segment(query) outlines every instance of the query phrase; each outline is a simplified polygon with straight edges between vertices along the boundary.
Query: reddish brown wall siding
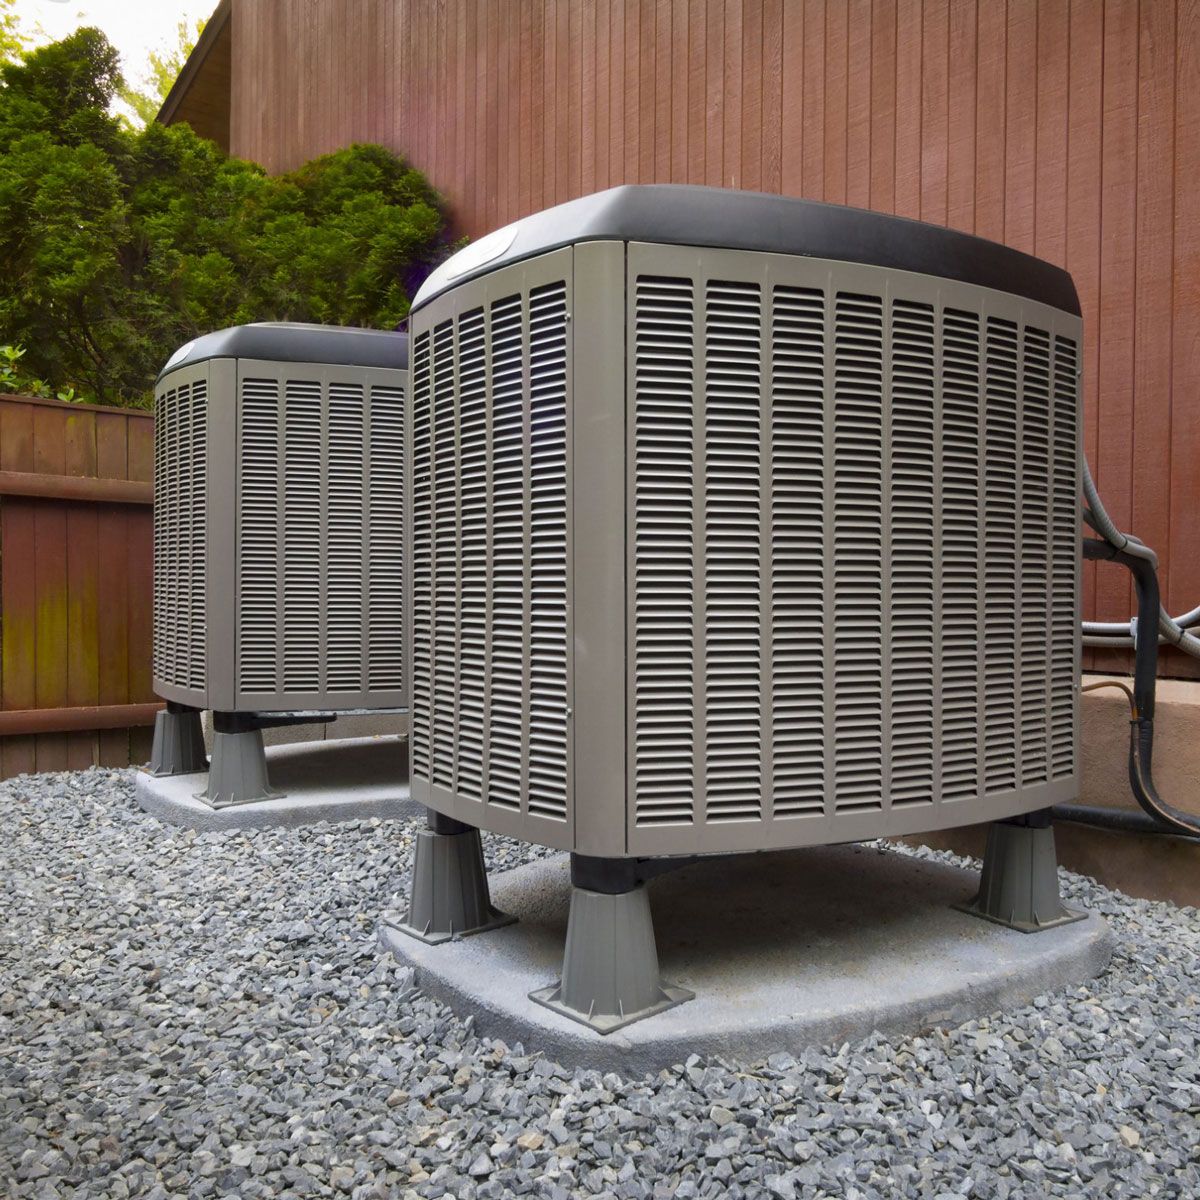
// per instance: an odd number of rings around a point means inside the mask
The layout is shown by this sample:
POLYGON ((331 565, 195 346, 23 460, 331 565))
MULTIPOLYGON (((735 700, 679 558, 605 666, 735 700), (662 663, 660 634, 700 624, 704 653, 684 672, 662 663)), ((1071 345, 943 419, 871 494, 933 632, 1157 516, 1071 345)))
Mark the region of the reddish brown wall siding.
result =
MULTIPOLYGON (((1086 450, 1113 516, 1161 550, 1165 592, 1176 609, 1200 599, 1200 370, 1200 0, 787 0, 234 0, 232 150, 279 170, 354 140, 383 142, 406 154, 446 194, 461 230, 474 236, 542 207, 621 182, 677 181, 776 191, 881 209, 977 232, 1067 266, 1080 286, 1086 327, 1086 450)), ((1130 587, 1117 568, 1088 569, 1085 610, 1110 617, 1128 611, 1130 587)))
MULTIPOLYGON (((153 472, 153 421, 144 413, 0 396, 0 523, 0 707, 4 712, 150 703, 154 701, 150 673, 152 602, 151 505, 56 499, 54 493, 66 490, 63 478, 138 481, 148 486, 153 472), (17 495, 9 489, 36 491, 44 484, 50 496, 17 495)), ((146 761, 149 753, 150 729, 144 728, 42 733, 0 737, 0 779, 32 770, 55 770, 146 761)))

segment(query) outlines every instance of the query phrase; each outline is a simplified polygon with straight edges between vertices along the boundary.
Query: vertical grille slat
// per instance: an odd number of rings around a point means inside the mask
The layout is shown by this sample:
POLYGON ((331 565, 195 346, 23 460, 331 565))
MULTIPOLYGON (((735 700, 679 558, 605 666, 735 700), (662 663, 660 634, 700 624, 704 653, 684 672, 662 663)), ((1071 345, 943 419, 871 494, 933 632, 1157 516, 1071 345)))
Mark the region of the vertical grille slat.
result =
POLYGON ((934 539, 937 324, 933 305, 895 299, 891 307, 891 370, 892 388, 889 472, 891 483, 891 530, 889 564, 891 590, 889 612, 891 715, 890 796, 893 807, 932 802, 934 795, 934 713, 935 703, 932 619, 935 615, 934 539))
POLYGON ((459 455, 461 607, 459 623, 458 740, 456 791, 471 800, 481 800, 488 771, 484 740, 489 656, 490 502, 490 447, 487 394, 486 320, 482 308, 462 315, 459 325, 459 455))
POLYGON ((364 491, 366 464, 364 394, 362 386, 333 383, 329 386, 327 517, 327 563, 325 645, 326 689, 330 692, 357 692, 363 689, 364 585, 363 541, 364 491))
POLYGON ((487 798, 490 803, 517 811, 521 808, 523 721, 525 678, 525 477, 524 432, 525 383, 524 306, 520 295, 493 302, 490 311, 493 453, 493 510, 491 687, 489 697, 487 798))
POLYGON ((1046 331, 1025 325, 1023 332, 1023 382, 1021 412, 1022 484, 1020 559, 1020 734, 1021 782, 1025 786, 1048 780, 1048 724, 1049 718, 1050 608, 1048 590, 1050 579, 1050 471, 1051 407, 1050 340, 1046 331))
POLYGON ((973 799, 979 794, 980 772, 979 743, 979 619, 980 589, 979 566, 980 520, 980 322, 977 314, 950 308, 943 315, 943 439, 941 515, 943 563, 941 629, 942 681, 941 778, 943 802, 973 799))
MULTIPOLYGON (((404 422, 405 393, 402 387, 375 383, 370 386, 365 439, 367 447, 367 542, 361 567, 347 551, 346 571, 357 576, 363 570, 366 576, 366 687, 372 692, 400 692, 405 681, 403 613, 406 567, 404 560, 404 473, 405 469, 404 422)), ((353 542, 354 529, 347 526, 347 542, 353 542)), ((356 445, 365 438, 361 432, 356 435, 356 445)))
POLYGON ((984 552, 984 749, 986 790, 999 792, 1018 786, 1016 697, 1018 688, 1015 667, 1018 654, 1017 607, 1018 468, 1017 445, 1019 349, 1015 322, 989 316, 986 331, 985 387, 985 485, 987 507, 983 522, 984 552))
POLYGON ((528 798, 529 811, 553 818, 566 816, 568 674, 566 633, 567 627, 567 347, 566 292, 561 283, 533 289, 529 302, 530 536, 528 798))
POLYGON ((695 799, 694 603, 695 535, 693 474, 695 358, 694 288, 689 280, 643 277, 637 281, 634 350, 634 504, 632 536, 634 540, 634 682, 633 770, 638 824, 686 822, 693 818, 695 799))
POLYGON ((771 335, 772 394, 771 529, 771 720, 774 817, 783 818, 823 812, 825 789, 824 756, 824 402, 826 313, 824 292, 815 289, 778 286, 774 290, 771 335))
POLYGON ((455 347, 453 324, 447 320, 434 328, 432 347, 432 479, 436 503, 431 515, 433 531, 432 705, 431 782, 449 788, 453 782, 456 735, 455 726, 459 591, 458 568, 458 475, 455 347))
POLYGON ((838 292, 835 303, 833 384, 834 388, 833 534, 834 658, 830 682, 834 717, 834 808, 837 814, 881 808, 883 799, 882 696, 880 686, 883 530, 883 303, 877 296, 838 292))
POLYGON ((428 779, 431 767, 432 706, 433 542, 432 534, 433 484, 430 334, 424 331, 415 338, 411 356, 412 460, 411 494, 412 498, 411 602, 412 638, 412 707, 410 723, 410 768, 413 775, 428 779))
POLYGON ((280 677, 278 626, 280 607, 279 555, 280 551, 279 477, 281 457, 280 436, 280 386, 277 380, 247 379, 242 384, 239 448, 240 470, 238 549, 239 576, 237 630, 239 690, 246 694, 276 692, 280 677))
MULTIPOLYGON (((1053 494, 1053 526, 1050 571, 1051 592, 1055 599, 1076 593, 1079 564, 1078 540, 1076 531, 1078 504, 1078 360, 1076 343, 1060 335, 1054 339, 1053 410, 1053 494)), ((1051 773, 1054 779, 1075 774, 1075 732, 1077 703, 1075 641, 1077 615, 1068 605, 1060 602, 1053 605, 1051 617, 1052 648, 1049 657, 1050 671, 1051 773)))
POLYGON ((758 819, 762 813, 761 673, 762 669, 760 523, 762 384, 760 368, 762 313, 759 285, 712 280, 706 287, 704 319, 705 369, 703 473, 704 485, 704 650, 706 711, 704 789, 707 821, 758 819))
POLYGON ((282 570, 282 690, 300 693, 317 692, 321 686, 322 605, 324 558, 324 498, 325 482, 322 458, 323 397, 320 384, 289 379, 284 390, 282 498, 283 519, 282 570))

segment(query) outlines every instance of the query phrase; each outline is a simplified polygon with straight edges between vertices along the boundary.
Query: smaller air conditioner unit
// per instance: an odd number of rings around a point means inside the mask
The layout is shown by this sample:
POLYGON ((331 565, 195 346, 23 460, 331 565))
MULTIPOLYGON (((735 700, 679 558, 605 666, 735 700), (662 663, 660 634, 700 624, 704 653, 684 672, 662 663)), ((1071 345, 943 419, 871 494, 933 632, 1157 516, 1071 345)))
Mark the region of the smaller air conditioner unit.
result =
POLYGON ((170 706, 160 718, 152 769, 165 774, 202 767, 198 711, 214 713, 215 745, 207 797, 215 806, 253 799, 267 792, 260 728, 308 715, 408 709, 407 675, 402 643, 404 431, 407 341, 404 334, 283 322, 242 326, 204 335, 174 353, 157 381, 155 399, 154 617, 153 676, 155 690, 170 706))

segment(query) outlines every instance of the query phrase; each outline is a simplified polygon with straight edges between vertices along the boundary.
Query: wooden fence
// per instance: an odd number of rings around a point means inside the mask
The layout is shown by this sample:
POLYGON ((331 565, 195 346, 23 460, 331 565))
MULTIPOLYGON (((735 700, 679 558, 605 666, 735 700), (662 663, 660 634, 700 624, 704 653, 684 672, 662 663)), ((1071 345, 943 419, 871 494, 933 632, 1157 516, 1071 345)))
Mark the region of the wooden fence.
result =
POLYGON ((24 772, 83 768, 95 764, 119 766, 148 759, 154 710, 159 707, 151 687, 153 423, 150 413, 0 395, 0 779, 24 772))

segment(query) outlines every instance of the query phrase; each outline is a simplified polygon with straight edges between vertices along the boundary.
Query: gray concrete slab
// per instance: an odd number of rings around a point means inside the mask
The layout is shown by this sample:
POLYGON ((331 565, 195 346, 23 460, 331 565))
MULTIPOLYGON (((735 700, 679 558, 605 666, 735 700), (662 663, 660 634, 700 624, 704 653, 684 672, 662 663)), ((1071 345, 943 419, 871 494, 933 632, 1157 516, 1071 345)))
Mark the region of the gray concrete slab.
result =
POLYGON ((1024 1004, 1043 993, 1076 984, 1103 971, 1111 954, 1110 934, 1101 916, 1027 935, 957 912, 950 905, 974 894, 975 873, 869 846, 843 846, 703 861, 649 883, 663 978, 695 992, 697 998, 604 1037, 530 1000, 527 993, 554 982, 559 972, 569 899, 568 859, 564 854, 492 877, 492 902, 519 918, 515 926, 431 947, 381 924, 380 938, 399 960, 415 968, 418 984, 464 1016, 474 1014, 478 1031, 547 1055, 565 1064, 632 1073, 653 1072, 696 1053, 749 1062, 810 1045, 838 1044, 878 1031, 888 1034, 913 1033, 1024 1004))
POLYGON ((270 746, 266 751, 271 787, 285 794, 271 800, 215 809, 195 797, 206 788, 206 773, 156 778, 142 770, 137 776, 136 793, 141 808, 170 824, 201 830, 261 828, 373 818, 411 818, 423 810, 410 798, 406 741, 398 737, 365 737, 270 746))

